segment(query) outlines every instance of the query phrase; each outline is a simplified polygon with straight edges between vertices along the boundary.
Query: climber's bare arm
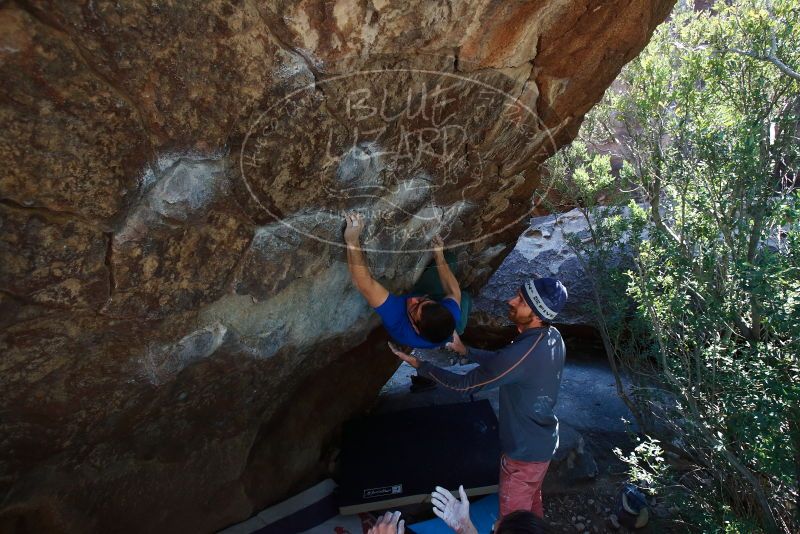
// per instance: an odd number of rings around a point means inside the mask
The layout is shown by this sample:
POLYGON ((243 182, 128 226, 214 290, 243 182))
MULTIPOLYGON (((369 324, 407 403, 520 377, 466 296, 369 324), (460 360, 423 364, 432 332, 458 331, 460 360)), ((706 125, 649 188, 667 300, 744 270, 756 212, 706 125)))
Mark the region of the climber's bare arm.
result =
POLYGON ((460 287, 456 278, 449 267, 444 257, 443 248, 444 244, 442 239, 438 236, 433 238, 432 242, 437 271, 446 296, 454 299, 460 306, 461 302, 461 292, 460 287))
POLYGON ((385 302, 389 293, 382 285, 373 278, 369 270, 364 253, 360 245, 360 236, 364 226, 363 215, 354 212, 345 215, 346 225, 344 237, 347 248, 347 255, 348 265, 352 280, 358 290, 365 298, 370 306, 374 308, 379 306, 385 302))

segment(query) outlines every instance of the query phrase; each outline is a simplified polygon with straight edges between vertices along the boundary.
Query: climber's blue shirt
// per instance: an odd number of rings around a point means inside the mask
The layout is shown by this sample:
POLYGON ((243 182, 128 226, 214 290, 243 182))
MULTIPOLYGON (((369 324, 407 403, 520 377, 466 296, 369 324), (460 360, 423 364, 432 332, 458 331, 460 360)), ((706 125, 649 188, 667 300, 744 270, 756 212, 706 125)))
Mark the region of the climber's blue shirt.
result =
MULTIPOLYGON (((433 343, 420 336, 414 329, 408 316, 406 301, 416 295, 396 295, 389 293, 387 299, 379 306, 375 310, 380 316, 385 327, 394 341, 398 343, 416 348, 434 348, 442 346, 448 342, 452 341, 452 336, 442 343, 433 343)), ((448 297, 438 302, 444 306, 453 316, 456 324, 460 321, 461 313, 459 305, 454 299, 448 297)))

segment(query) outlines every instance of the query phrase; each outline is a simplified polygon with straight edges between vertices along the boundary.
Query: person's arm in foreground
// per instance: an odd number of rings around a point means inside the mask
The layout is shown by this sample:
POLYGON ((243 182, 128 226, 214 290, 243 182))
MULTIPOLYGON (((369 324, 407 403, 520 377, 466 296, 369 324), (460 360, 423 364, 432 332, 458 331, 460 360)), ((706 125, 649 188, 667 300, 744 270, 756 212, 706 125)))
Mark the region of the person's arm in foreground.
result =
POLYGON ((434 513, 440 518, 452 529, 459 534, 479 534, 471 521, 469 513, 469 502, 462 484, 459 489, 460 500, 445 488, 438 486, 431 495, 431 499, 434 513))
POLYGON ((380 517, 379 517, 375 525, 369 529, 368 534, 404 534, 405 530, 405 520, 400 520, 401 512, 387 512, 380 517))
POLYGON ((440 281, 447 297, 454 299, 460 306, 461 302, 461 292, 460 287, 456 278, 452 272, 444 257, 443 248, 444 244, 442 239, 438 235, 432 239, 434 256, 440 281))
POLYGON ((385 302, 389 294, 383 286, 372 277, 363 251, 360 244, 360 236, 365 224, 362 215, 353 212, 346 215, 346 226, 344 237, 347 248, 347 256, 348 266, 353 283, 371 307, 376 308, 385 302))
POLYGON ((445 347, 477 363, 484 363, 486 359, 496 357, 499 351, 493 351, 469 347, 465 345, 458 334, 454 333, 452 342, 448 343, 445 347))
POLYGON ((518 378, 520 371, 519 367, 533 352, 535 345, 523 352, 516 346, 510 346, 498 351, 494 357, 488 358, 477 367, 465 374, 458 374, 442 369, 399 350, 394 344, 390 343, 390 348, 399 358, 418 370, 418 374, 431 379, 446 388, 465 394, 470 394, 515 382, 518 378))

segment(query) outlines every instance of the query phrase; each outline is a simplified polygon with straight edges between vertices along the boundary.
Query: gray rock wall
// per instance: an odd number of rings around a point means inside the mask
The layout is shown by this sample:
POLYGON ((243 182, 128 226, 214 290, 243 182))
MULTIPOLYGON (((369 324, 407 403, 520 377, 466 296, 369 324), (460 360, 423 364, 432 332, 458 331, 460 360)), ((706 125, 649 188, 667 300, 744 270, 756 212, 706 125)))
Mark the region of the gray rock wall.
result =
POLYGON ((567 243, 566 236, 574 235, 581 239, 589 238, 588 227, 582 214, 576 208, 570 212, 531 218, 529 227, 517 242, 515 247, 481 290, 475 301, 475 310, 486 315, 480 319, 501 325, 505 320, 507 309, 506 301, 513 297, 523 282, 531 277, 553 277, 562 281, 569 293, 567 304, 555 320, 560 324, 587 326, 594 326, 591 289, 590 282, 573 250, 567 243))

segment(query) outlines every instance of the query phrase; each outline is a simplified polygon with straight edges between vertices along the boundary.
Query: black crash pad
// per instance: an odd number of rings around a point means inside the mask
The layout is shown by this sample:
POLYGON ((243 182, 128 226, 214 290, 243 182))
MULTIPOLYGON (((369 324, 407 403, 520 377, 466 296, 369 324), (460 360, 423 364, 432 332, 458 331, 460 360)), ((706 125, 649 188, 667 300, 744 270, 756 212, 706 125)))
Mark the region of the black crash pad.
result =
POLYGON ((340 514, 352 514, 424 502, 437 484, 452 490, 463 484, 469 496, 488 494, 497 490, 500 452, 498 422, 488 400, 418 408, 366 417, 344 423, 338 494, 340 514))

